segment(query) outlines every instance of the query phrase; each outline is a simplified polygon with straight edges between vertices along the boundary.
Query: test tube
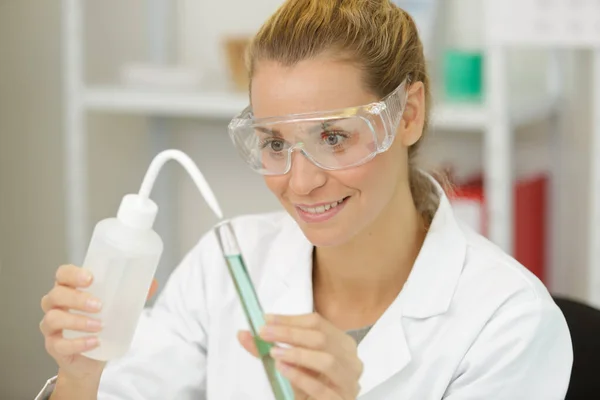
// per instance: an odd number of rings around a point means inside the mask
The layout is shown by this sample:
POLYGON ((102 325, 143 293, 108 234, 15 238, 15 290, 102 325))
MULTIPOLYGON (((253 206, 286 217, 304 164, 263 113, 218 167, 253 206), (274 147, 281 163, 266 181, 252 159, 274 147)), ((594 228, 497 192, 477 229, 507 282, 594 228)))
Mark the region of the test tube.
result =
POLYGON ((258 335, 260 330, 265 324, 264 314, 258 298, 253 284, 249 275, 230 221, 227 220, 217 225, 216 229, 217 239, 225 260, 231 277, 242 305, 261 360, 276 400, 294 400, 294 396, 292 388, 288 380, 281 375, 275 366, 275 361, 270 355, 270 350, 274 344, 262 340, 258 335))

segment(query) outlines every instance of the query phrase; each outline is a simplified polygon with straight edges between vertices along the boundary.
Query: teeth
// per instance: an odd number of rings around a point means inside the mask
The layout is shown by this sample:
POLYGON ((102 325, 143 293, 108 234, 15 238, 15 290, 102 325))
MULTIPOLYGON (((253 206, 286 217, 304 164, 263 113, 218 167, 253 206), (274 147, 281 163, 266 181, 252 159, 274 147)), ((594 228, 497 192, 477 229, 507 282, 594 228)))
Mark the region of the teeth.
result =
POLYGON ((321 214, 331 209, 336 207, 344 201, 343 199, 338 201, 337 201, 330 204, 318 206, 319 207, 299 207, 304 211, 313 214, 321 214))

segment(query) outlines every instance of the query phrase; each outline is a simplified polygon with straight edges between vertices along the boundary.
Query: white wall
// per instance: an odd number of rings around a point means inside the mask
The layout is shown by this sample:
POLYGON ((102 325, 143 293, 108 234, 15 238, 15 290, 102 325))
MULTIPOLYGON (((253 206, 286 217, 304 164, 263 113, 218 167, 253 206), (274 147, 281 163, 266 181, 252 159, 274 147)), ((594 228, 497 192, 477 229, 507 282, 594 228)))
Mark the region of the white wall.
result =
MULTIPOLYGON (((46 354, 38 324, 42 316, 39 304, 42 295, 52 287, 54 272, 59 265, 68 262, 66 253, 63 161, 64 155, 62 131, 61 26, 60 1, 19 0, 15 1, 0 1, 0 161, 0 253, 2 257, 2 269, 0 277, 0 302, 2 306, 0 326, 0 399, 20 400, 31 399, 48 377, 55 373, 55 364, 46 354)), ((90 120, 90 135, 91 221, 113 214, 120 195, 137 184, 150 157, 144 120, 136 118, 115 118, 97 117, 90 120)), ((98 9, 89 10, 106 22, 89 35, 90 39, 115 36, 109 45, 104 45, 101 53, 91 58, 93 62, 90 75, 99 78, 106 74, 108 59, 123 54, 141 53, 140 42, 136 43, 135 27, 127 19, 135 20, 140 3, 111 1, 104 7, 99 2, 85 2, 98 9), (110 27, 106 21, 118 20, 118 25, 110 27)))
POLYGON ((589 185, 590 179, 590 153, 592 125, 592 97, 590 81, 592 64, 590 54, 567 52, 566 81, 567 100, 564 105, 565 109, 565 117, 561 124, 561 133, 559 141, 559 159, 553 159, 552 163, 558 163, 557 195, 558 215, 554 233, 556 237, 555 262, 556 267, 553 272, 553 286, 555 293, 569 296, 583 300, 589 298, 588 287, 587 255, 588 251, 587 233, 591 222, 589 217, 590 197, 589 185))
POLYGON ((0 327, 0 398, 20 400, 32 395, 27 376, 30 372, 33 379, 42 380, 43 371, 50 371, 51 362, 44 354, 44 347, 39 335, 38 322, 40 317, 39 302, 42 292, 52 285, 49 264, 57 265, 64 257, 64 232, 62 228, 64 212, 61 206, 63 181, 60 166, 62 151, 58 127, 60 123, 60 103, 55 96, 60 96, 60 83, 58 79, 58 9, 53 5, 45 2, 37 7, 24 7, 21 2, 3 1, 0 5, 0 140, 0 253, 2 257, 2 269, 0 277, 0 304, 2 308, 0 327))
POLYGON ((228 73, 225 69, 226 63, 222 47, 224 38, 231 36, 246 36, 251 35, 257 31, 264 20, 282 4, 284 0, 266 0, 254 1, 224 0, 217 3, 215 2, 191 0, 178 0, 178 38, 180 44, 178 50, 179 60, 187 65, 193 66, 206 74, 205 85, 220 87, 228 85, 226 78, 228 73))
MULTIPOLYGON (((54 372, 54 363, 45 355, 38 323, 42 315, 39 306, 40 297, 52 286, 53 273, 58 265, 66 262, 64 223, 62 112, 60 0, 0 1, 0 185, 0 305, 4 306, 0 326, 0 359, 3 363, 0 375, 0 399, 31 399, 41 384, 54 372)), ((559 179, 561 199, 558 215, 560 238, 557 248, 557 264, 561 267, 554 286, 560 292, 580 296, 584 295, 585 271, 586 193, 589 138, 589 96, 586 83, 588 58, 575 57, 568 78, 569 98, 565 105, 568 115, 562 137, 563 162, 559 179)), ((144 172, 156 150, 148 133, 148 121, 139 117, 94 115, 89 118, 90 222, 113 215, 122 195, 136 189, 144 172)), ((228 215, 271 210, 280 207, 261 182, 261 178, 245 168, 226 137, 226 121, 167 121, 168 136, 164 144, 186 151, 198 164, 212 184, 228 215)), ((113 81, 117 76, 119 63, 146 59, 144 0, 106 0, 101 2, 87 2, 88 79, 95 82, 113 81)), ((218 85, 224 84, 226 72, 217 41, 221 34, 252 31, 281 0, 201 2, 180 0, 186 23, 198 31, 188 30, 181 58, 206 70, 218 85)), ((180 168, 168 167, 176 188, 175 205, 178 246, 173 252, 173 259, 181 257, 215 221, 180 168)), ((470 168, 475 169, 481 163, 480 142, 467 135, 449 136, 440 133, 430 147, 429 158, 436 158, 448 150, 447 144, 461 142, 454 154, 461 155, 469 148, 470 168)), ((537 146, 541 127, 520 133, 521 142, 537 146)), ((539 164, 555 162, 542 150, 539 164)), ((527 164, 529 156, 526 151, 518 164, 527 164)))
POLYGON ((15 1, 1 1, 0 6, 0 251, 2 259, 2 269, 0 277, 0 399, 33 399, 32 381, 44 382, 44 375, 51 371, 52 363, 45 355, 38 325, 41 314, 39 304, 42 293, 52 286, 53 267, 65 259, 63 222, 64 218, 62 187, 64 181, 61 174, 62 144, 60 138, 60 88, 58 59, 59 55, 59 11, 55 2, 15 1))

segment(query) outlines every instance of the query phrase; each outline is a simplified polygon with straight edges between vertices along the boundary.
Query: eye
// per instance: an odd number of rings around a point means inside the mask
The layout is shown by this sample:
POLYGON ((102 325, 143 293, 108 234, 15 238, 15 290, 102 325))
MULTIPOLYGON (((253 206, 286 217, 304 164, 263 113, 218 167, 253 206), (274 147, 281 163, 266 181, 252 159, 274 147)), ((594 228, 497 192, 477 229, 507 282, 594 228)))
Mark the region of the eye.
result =
POLYGON ((284 145, 283 141, 279 140, 273 140, 270 142, 270 146, 273 151, 278 152, 283 151, 284 147, 284 145))
POLYGON ((329 134, 331 135, 327 135, 326 140, 327 144, 333 146, 337 144, 338 144, 339 139, 338 135, 333 135, 329 134))
POLYGON ((267 149, 271 150, 275 152, 280 152, 284 150, 285 148, 285 143, 282 139, 272 138, 266 138, 260 141, 260 148, 263 149, 267 149))
POLYGON ((336 146, 340 145, 346 138, 347 140, 347 136, 345 133, 338 131, 329 131, 327 132, 323 132, 321 136, 322 140, 328 145, 333 147, 336 146))

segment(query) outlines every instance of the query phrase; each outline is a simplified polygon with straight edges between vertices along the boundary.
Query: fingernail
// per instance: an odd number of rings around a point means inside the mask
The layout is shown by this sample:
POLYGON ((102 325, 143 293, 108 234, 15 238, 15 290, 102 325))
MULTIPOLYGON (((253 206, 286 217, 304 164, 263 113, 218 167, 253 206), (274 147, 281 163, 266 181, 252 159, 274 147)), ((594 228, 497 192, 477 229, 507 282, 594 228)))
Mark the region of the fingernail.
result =
POLYGON ((287 350, 283 348, 279 347, 272 347, 271 352, 270 350, 270 355, 275 358, 278 358, 282 356, 286 353, 287 350))
POLYGON ((92 274, 88 271, 84 270, 80 272, 79 277, 79 282, 84 285, 89 283, 90 282, 92 278, 92 274))
POLYGON ((95 299, 89 299, 86 301, 86 305, 89 309, 94 310, 100 310, 102 306, 102 304, 99 300, 95 299))
POLYGON ((96 347, 99 343, 99 341, 97 337, 89 337, 91 338, 87 338, 85 342, 86 348, 91 348, 96 347))
POLYGON ((102 322, 98 320, 92 319, 88 319, 86 322, 88 328, 91 329, 96 330, 100 330, 103 326, 102 322))
POLYGON ((266 339, 273 337, 274 333, 274 328, 269 326, 264 326, 260 331, 260 336, 266 339))

